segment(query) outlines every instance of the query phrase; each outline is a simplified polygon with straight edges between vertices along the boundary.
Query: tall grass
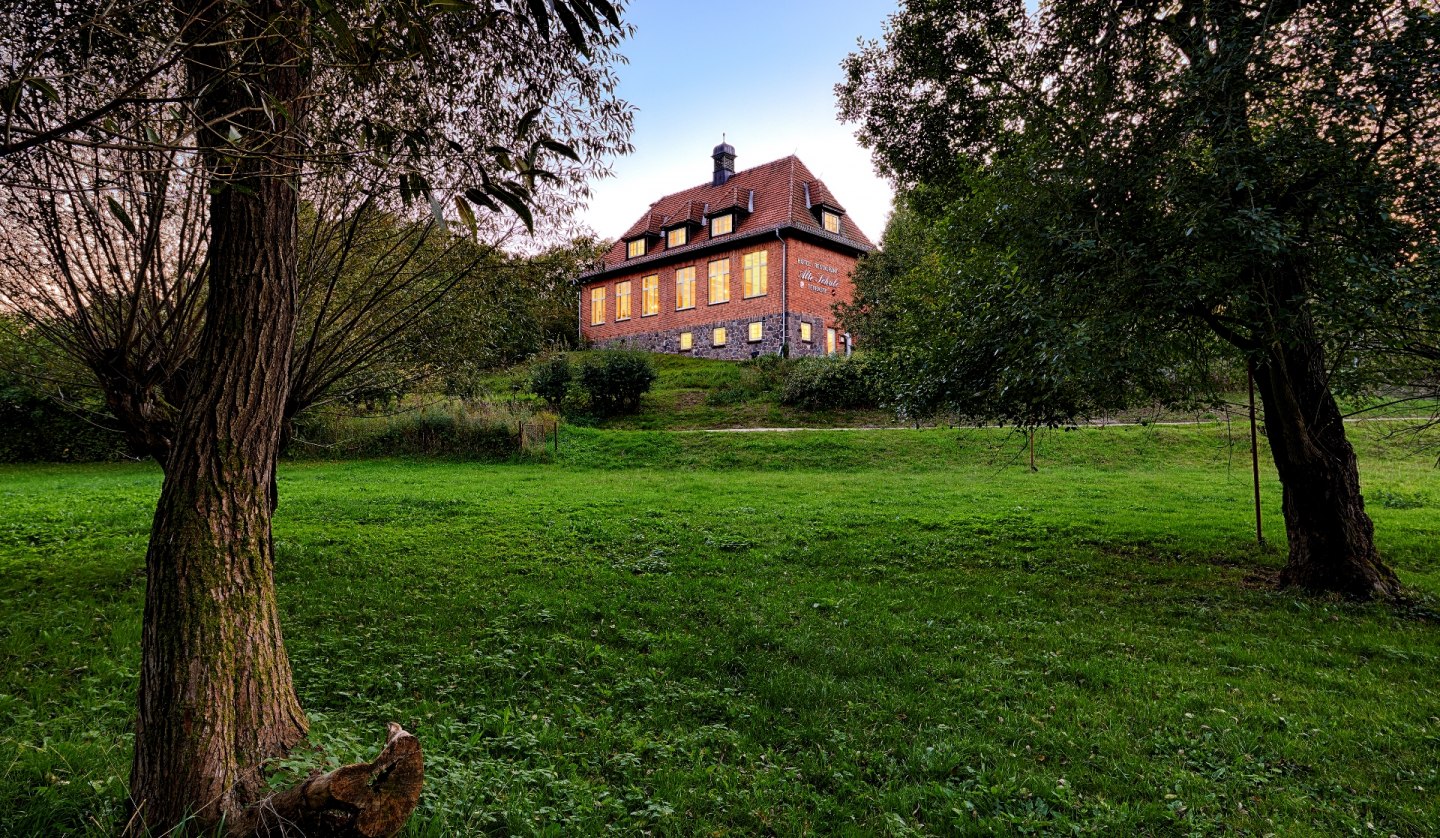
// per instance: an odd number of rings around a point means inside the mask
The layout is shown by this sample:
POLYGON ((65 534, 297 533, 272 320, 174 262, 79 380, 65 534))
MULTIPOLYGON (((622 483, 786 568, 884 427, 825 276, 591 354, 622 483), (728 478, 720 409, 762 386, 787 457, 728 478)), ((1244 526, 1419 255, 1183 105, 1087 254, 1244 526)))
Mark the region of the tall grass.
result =
POLYGON ((558 419, 555 415, 539 409, 534 399, 457 401, 419 406, 403 411, 367 416, 321 415, 301 425, 287 453, 294 459, 315 459, 384 456, 445 456, 494 461, 543 452, 547 435, 558 419))

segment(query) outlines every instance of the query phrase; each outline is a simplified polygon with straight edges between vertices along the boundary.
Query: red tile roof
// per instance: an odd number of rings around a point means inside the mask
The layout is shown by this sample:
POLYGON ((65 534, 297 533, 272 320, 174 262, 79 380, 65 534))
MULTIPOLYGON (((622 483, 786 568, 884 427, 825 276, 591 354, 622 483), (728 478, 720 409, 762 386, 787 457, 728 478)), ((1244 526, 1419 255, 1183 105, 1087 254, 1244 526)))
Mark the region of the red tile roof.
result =
MULTIPOLYGON (((706 183, 666 196, 655 202, 647 213, 635 222, 605 255, 601 271, 615 267, 627 261, 626 241, 645 234, 658 235, 661 229, 689 220, 698 222, 704 213, 735 207, 748 211, 753 199, 753 211, 742 212, 732 233, 721 238, 753 231, 790 226, 803 228, 835 240, 835 235, 824 231, 812 207, 822 204, 844 213, 843 208, 819 179, 794 155, 735 173, 721 187, 706 183), (807 207, 807 185, 810 201, 807 207)), ((848 216, 842 215, 840 238, 863 250, 873 249, 874 245, 848 216)), ((702 245, 710 240, 708 227, 694 234, 686 249, 702 245)))
POLYGON ((824 183, 817 179, 806 184, 810 201, 812 206, 826 206, 844 213, 844 207, 836 199, 824 183))

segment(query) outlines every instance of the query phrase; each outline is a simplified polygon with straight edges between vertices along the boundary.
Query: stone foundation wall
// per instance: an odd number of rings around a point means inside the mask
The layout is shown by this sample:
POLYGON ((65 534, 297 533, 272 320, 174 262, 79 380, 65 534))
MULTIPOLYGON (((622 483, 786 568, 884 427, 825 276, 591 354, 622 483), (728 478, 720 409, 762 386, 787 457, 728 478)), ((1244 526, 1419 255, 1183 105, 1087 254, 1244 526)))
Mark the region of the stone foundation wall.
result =
MULTIPOLYGON (((627 348, 660 353, 683 354, 698 357, 734 360, 743 360, 766 354, 780 354, 782 345, 782 317, 778 312, 741 319, 717 321, 679 328, 635 334, 597 343, 598 347, 627 348), (761 341, 751 342, 748 338, 749 324, 758 321, 763 324, 761 341), (717 347, 712 344, 713 329, 724 326, 727 333, 726 345, 717 347), (692 350, 680 351, 680 334, 690 332, 693 337, 692 350)), ((791 313, 789 320, 790 353, 791 357, 823 354, 825 327, 820 317, 791 313), (812 341, 807 343, 800 340, 800 319, 812 322, 812 341)))

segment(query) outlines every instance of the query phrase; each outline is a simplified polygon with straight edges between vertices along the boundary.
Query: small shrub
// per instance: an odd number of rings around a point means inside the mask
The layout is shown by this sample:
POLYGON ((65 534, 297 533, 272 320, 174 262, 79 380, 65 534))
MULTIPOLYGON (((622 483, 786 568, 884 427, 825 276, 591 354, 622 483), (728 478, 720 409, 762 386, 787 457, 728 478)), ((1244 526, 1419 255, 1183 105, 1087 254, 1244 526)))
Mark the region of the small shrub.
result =
POLYGON ((517 448, 515 429, 473 417, 463 410, 430 410, 388 422, 375 434, 362 439, 358 453, 374 456, 407 455, 447 455, 478 459, 503 459, 514 454, 517 448))
POLYGON ((814 410, 869 408, 879 407, 882 401, 882 385, 879 365, 864 355, 858 354, 846 357, 808 357, 795 360, 786 374, 781 399, 783 404, 814 410))
POLYGON ((573 376, 569 362, 565 355, 557 354, 539 362, 532 368, 530 380, 531 391, 542 399, 553 409, 558 409, 564 401, 573 376))
POLYGON ((639 411, 641 395, 649 391, 658 376, 647 353, 627 350, 610 350, 593 354, 580 370, 579 383, 588 396, 591 411, 597 415, 606 416, 630 414, 639 411))
POLYGON ((770 398, 777 398, 782 394, 786 377, 792 363, 779 355, 767 354, 742 362, 741 366, 740 385, 750 397, 759 399, 770 398))

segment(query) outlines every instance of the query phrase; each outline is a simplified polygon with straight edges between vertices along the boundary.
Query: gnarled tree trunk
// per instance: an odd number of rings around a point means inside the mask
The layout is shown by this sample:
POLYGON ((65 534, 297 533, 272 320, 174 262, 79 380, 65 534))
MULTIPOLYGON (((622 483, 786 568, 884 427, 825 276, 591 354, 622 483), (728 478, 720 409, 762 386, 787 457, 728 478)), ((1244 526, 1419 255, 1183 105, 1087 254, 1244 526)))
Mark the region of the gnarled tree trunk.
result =
POLYGON ((219 179, 211 204, 210 280, 205 326, 192 380, 181 413, 154 522, 148 554, 139 702, 131 791, 138 826, 169 828, 189 816, 202 829, 237 817, 265 794, 264 763, 285 754, 305 735, 307 724, 295 693, 280 630, 273 578, 274 557, 271 524, 275 473, 295 322, 297 197, 291 160, 275 161, 259 154, 238 161, 243 174, 219 179))
POLYGON ((187 378, 147 553, 147 584, 131 797, 135 812, 126 829, 130 835, 211 833, 222 828, 227 835, 389 836, 402 827, 417 803, 423 774, 418 743, 396 725, 379 760, 343 768, 282 794, 270 795, 264 772, 268 763, 287 754, 306 734, 307 723, 297 698, 278 620, 271 518, 276 503, 275 474, 290 386, 290 361, 296 326, 299 132, 308 89, 308 71, 302 58, 307 6, 294 0, 261 0, 243 5, 196 0, 175 10, 205 36, 184 46, 187 76, 196 104, 197 134, 212 185, 206 319, 195 361, 187 378))
POLYGON ((1395 599, 1401 591, 1399 580, 1380 558, 1374 542, 1373 525, 1363 506, 1356 455, 1346 436, 1342 415, 1330 390, 1321 345, 1312 339, 1271 348, 1256 365, 1256 379, 1265 410, 1265 430, 1283 490, 1283 511, 1289 544, 1288 560, 1280 582, 1316 592, 1338 592, 1361 598, 1395 599))
POLYGON ((186 46, 187 72, 197 103, 197 134, 212 181, 207 311, 194 369, 176 425, 149 545, 137 723, 131 782, 132 832, 163 831, 184 823, 184 832, 210 831, 223 822, 235 822, 266 793, 265 762, 284 755, 306 734, 307 723, 296 696, 278 620, 271 525, 275 473, 296 318, 297 160, 297 113, 265 113, 259 97, 295 108, 305 84, 294 45, 274 32, 294 10, 285 0, 268 0, 240 13, 232 25, 222 23, 223 3, 199 4, 187 11, 211 26, 204 41, 186 46), (232 34, 254 40, 243 57, 232 54, 232 34))

